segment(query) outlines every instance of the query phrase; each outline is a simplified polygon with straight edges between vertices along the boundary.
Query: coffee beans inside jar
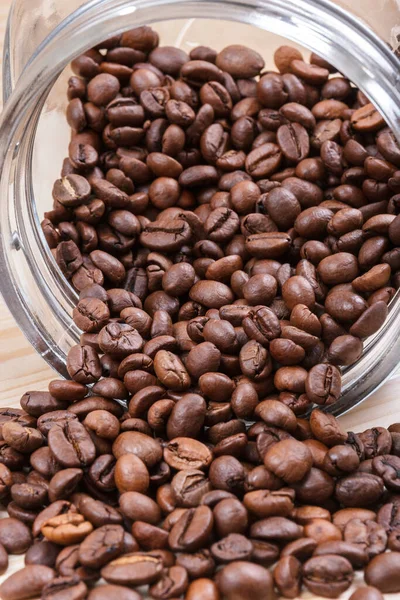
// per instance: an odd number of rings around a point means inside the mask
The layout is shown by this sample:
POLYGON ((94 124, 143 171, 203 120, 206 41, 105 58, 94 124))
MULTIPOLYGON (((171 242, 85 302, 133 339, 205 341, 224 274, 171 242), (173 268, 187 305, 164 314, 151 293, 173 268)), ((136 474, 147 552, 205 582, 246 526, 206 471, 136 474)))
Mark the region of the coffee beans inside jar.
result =
POLYGON ((0 496, 10 516, 0 521, 0 570, 6 571, 9 554, 25 554, 25 567, 0 585, 2 600, 46 599, 101 600, 113 594, 127 600, 139 600, 145 585, 151 598, 202 600, 273 599, 274 589, 286 598, 296 598, 304 587, 318 596, 337 597, 351 586, 355 571, 363 569, 366 585, 355 592, 352 600, 381 599, 381 592, 400 591, 400 425, 346 433, 335 418, 319 409, 335 403, 341 395, 341 368, 354 364, 362 354, 364 340, 381 328, 400 278, 400 148, 378 111, 358 89, 321 58, 312 54, 308 62, 294 47, 282 46, 275 53, 276 72, 264 71, 264 58, 250 48, 235 44, 218 52, 202 46, 190 51, 160 46, 157 32, 141 26, 100 44, 74 60, 68 87, 67 119, 72 131, 68 154, 53 190, 53 206, 42 222, 43 232, 61 271, 80 295, 72 317, 82 333, 79 344, 69 351, 67 366, 71 381, 52 381, 47 392, 28 391, 21 399, 21 408, 0 410, 0 496), (313 408, 309 421, 301 417, 313 408))

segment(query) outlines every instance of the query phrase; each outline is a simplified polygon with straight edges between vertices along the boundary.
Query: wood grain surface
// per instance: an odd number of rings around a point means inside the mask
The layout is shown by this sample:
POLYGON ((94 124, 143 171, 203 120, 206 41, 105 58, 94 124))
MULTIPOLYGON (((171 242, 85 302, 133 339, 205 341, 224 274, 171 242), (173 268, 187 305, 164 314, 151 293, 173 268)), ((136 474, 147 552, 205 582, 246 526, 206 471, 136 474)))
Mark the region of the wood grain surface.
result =
MULTIPOLYGON (((32 348, 26 340, 0 298, 0 406, 19 406, 19 399, 26 390, 44 390, 51 379, 55 378, 56 374, 32 348)), ((350 430, 359 431, 372 426, 387 426, 392 423, 400 420, 400 404, 399 400, 400 384, 400 377, 398 374, 385 384, 371 397, 358 408, 350 412, 341 419, 344 426, 350 430)), ((8 11, 12 0, 0 0, 0 45, 2 49, 8 11)), ((11 557, 9 572, 24 565, 21 557, 11 557)), ((310 594, 304 592, 302 598, 313 598, 310 594)), ((400 594, 387 596, 394 599, 400 598, 400 594)), ((357 579, 361 581, 359 575, 357 579)))

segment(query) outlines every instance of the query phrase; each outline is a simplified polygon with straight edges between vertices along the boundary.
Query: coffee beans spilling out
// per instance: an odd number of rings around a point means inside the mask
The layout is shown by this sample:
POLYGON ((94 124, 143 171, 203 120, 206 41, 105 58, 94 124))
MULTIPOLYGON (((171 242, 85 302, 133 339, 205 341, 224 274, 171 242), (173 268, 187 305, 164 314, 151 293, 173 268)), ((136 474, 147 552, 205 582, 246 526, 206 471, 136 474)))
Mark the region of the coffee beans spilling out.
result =
POLYGON ((69 351, 67 366, 71 381, 52 381, 47 392, 26 392, 19 408, 0 410, 0 496, 10 516, 0 521, 0 571, 6 571, 9 554, 25 554, 25 568, 9 577, 0 587, 1 599, 140 600, 144 585, 153 599, 222 600, 272 600, 276 591, 286 598, 297 598, 303 586, 314 594, 335 598, 351 586, 355 570, 364 569, 365 586, 356 591, 351 600, 382 600, 382 592, 400 591, 400 425, 346 434, 334 417, 317 408, 335 403, 341 394, 341 368, 355 363, 363 352, 363 341, 384 324, 388 305, 400 283, 400 148, 381 116, 362 93, 315 54, 306 62, 298 50, 283 45, 275 53, 276 72, 266 72, 259 53, 237 44, 217 52, 202 45, 187 53, 175 47, 159 47, 157 32, 143 26, 108 40, 74 60, 68 87, 67 119, 72 131, 69 153, 53 189, 54 204, 41 226, 59 267, 80 295, 72 317, 82 333, 80 343, 69 351), (300 416, 314 408, 308 421, 300 416))

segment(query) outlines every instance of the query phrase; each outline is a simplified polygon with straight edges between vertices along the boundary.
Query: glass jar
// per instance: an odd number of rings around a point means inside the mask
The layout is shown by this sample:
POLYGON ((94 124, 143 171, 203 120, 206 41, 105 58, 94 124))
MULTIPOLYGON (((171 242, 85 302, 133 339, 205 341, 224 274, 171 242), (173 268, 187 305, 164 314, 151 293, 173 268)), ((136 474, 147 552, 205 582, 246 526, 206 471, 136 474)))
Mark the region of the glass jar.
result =
MULTIPOLYGON (((51 186, 58 177, 68 144, 69 131, 65 117, 67 80, 70 74, 68 64, 76 56, 111 35, 139 25, 150 24, 159 32, 162 44, 179 46, 188 51, 195 45, 204 44, 219 49, 231 43, 246 43, 264 55, 267 68, 273 69, 272 57, 274 49, 288 40, 317 53, 332 63, 361 89, 378 108, 400 140, 400 63, 394 52, 400 46, 400 9, 398 0, 340 0, 335 3, 325 0, 93 0, 14 0, 8 23, 4 57, 3 85, 5 105, 0 130, 2 143, 0 152, 1 186, 0 221, 0 289, 9 308, 23 332, 42 357, 62 375, 66 375, 65 361, 69 349, 79 341, 79 331, 70 316, 78 295, 61 273, 45 241, 40 225, 43 213, 51 207, 51 186)), ((343 373, 343 397, 329 410, 340 415, 364 399, 385 380, 397 365, 400 354, 400 305, 397 294, 391 304, 389 316, 381 330, 367 341, 362 358, 343 373)))

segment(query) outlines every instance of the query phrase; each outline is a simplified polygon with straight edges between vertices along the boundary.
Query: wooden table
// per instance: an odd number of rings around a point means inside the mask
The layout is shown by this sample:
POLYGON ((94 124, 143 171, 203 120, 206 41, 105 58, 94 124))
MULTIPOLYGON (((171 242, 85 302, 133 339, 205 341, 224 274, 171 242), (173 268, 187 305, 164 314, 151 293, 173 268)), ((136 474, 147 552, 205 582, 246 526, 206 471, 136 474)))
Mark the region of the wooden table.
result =
MULTIPOLYGON (((0 297, 0 406, 19 406, 19 399, 26 390, 45 390, 49 381, 57 376, 54 372, 32 348, 24 337, 0 297)), ((341 418, 344 426, 350 430, 360 431, 372 426, 387 426, 392 423, 400 420, 400 403, 398 397, 400 390, 400 374, 390 380, 358 408, 341 418)), ((0 47, 3 43, 7 15, 12 0, 0 0, 0 47)), ((24 565, 21 557, 11 557, 9 573, 24 565)), ((313 597, 305 591, 302 597, 307 598, 313 597)), ((394 599, 400 598, 400 594, 387 596, 394 599)))

